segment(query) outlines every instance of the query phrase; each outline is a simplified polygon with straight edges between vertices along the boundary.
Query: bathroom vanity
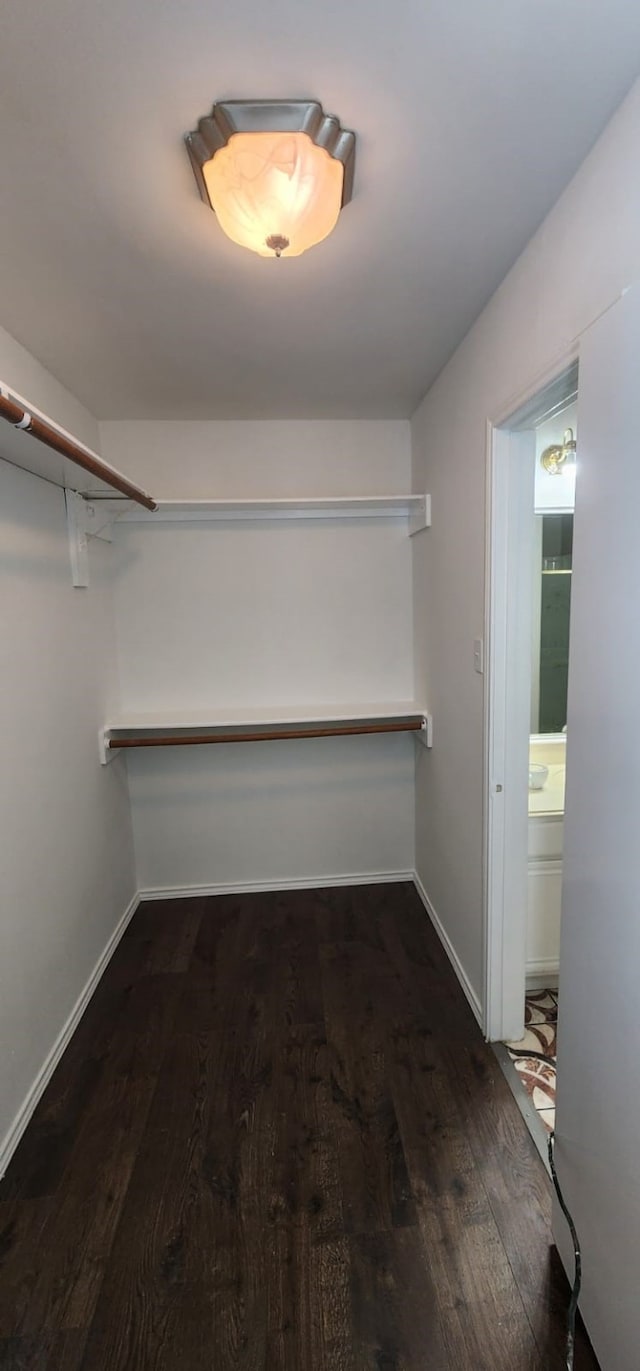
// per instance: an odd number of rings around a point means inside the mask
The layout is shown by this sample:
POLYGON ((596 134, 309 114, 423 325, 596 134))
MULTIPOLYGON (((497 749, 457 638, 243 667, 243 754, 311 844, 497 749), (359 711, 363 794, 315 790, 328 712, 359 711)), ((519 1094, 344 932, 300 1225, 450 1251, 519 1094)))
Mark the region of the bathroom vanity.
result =
POLYGON ((559 963, 565 775, 566 735, 531 735, 529 757, 530 765, 542 765, 548 769, 548 774, 541 789, 529 789, 528 890, 528 907, 526 973, 528 985, 553 984, 558 975, 559 963))

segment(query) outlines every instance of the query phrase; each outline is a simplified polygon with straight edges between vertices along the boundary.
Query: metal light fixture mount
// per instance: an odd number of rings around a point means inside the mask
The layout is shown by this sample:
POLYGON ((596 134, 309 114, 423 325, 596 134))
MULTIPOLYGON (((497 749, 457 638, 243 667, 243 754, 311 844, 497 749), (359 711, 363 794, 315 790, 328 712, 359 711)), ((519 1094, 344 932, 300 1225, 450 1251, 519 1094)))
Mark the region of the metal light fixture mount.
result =
POLYGON ((210 114, 199 120, 197 129, 184 136, 201 199, 215 212, 224 232, 236 242, 263 256, 298 256, 332 232, 340 212, 352 197, 355 154, 355 133, 343 130, 337 117, 325 114, 318 101, 234 100, 215 103, 210 114))
POLYGON ((577 446, 572 428, 567 428, 564 433, 562 444, 554 444, 549 446, 542 452, 540 460, 542 467, 551 475, 560 475, 568 460, 575 461, 576 450, 577 446))

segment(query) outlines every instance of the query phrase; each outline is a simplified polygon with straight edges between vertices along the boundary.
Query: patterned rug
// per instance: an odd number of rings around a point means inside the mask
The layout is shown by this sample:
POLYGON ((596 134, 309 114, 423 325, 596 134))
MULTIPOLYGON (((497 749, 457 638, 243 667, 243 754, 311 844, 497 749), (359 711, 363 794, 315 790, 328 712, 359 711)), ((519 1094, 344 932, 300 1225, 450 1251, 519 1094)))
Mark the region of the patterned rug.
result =
POLYGON ((555 1118, 556 1078, 556 1040, 558 1005, 557 992, 549 989, 527 993, 525 1004, 525 1034, 520 1041, 506 1043, 507 1048, 524 1086, 545 1126, 550 1133, 553 1129, 555 1118))

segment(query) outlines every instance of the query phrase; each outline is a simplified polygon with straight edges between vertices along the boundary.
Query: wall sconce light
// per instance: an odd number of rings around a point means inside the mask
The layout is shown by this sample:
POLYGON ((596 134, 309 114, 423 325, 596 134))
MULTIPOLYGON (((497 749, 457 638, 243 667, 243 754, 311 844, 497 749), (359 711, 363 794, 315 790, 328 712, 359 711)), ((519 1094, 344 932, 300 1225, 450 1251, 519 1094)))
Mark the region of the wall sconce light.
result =
POLYGON ((197 129, 184 136, 201 199, 214 211, 224 232, 235 242, 263 256, 297 256, 324 239, 335 227, 341 208, 351 199, 355 156, 355 133, 342 129, 337 117, 326 115, 317 101, 233 101, 215 103, 210 115, 200 118, 197 129))
POLYGON ((549 445, 541 454, 540 462, 544 469, 551 475, 561 474, 567 462, 575 462, 577 445, 572 428, 567 428, 564 433, 562 444, 549 445))

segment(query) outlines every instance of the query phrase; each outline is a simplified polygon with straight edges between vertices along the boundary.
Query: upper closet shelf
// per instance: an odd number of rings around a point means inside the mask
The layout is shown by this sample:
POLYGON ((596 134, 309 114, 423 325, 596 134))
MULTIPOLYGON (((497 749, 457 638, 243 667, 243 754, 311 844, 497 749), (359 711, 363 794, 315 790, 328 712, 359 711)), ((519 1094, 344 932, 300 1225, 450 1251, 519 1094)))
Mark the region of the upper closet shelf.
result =
POLYGON ((422 494, 395 495, 319 497, 272 498, 158 501, 153 513, 139 508, 128 508, 121 512, 114 510, 119 523, 254 521, 265 521, 295 519, 358 519, 408 517, 410 535, 430 526, 430 496, 422 494))
POLYGON ((128 501, 138 502, 148 510, 155 509, 155 502, 149 494, 54 422, 16 392, 0 380, 0 416, 8 425, 0 435, 0 459, 27 470, 51 483, 86 496, 89 492, 97 498, 117 492, 128 501))

